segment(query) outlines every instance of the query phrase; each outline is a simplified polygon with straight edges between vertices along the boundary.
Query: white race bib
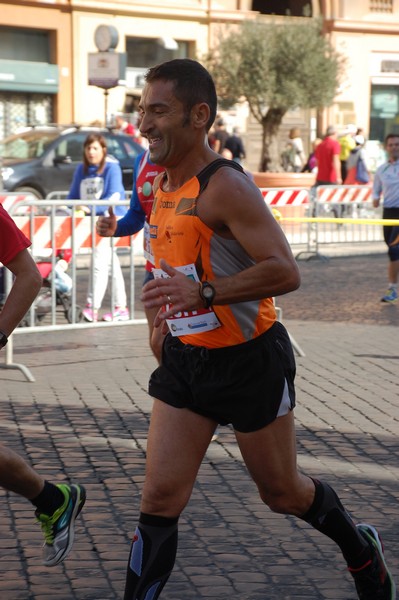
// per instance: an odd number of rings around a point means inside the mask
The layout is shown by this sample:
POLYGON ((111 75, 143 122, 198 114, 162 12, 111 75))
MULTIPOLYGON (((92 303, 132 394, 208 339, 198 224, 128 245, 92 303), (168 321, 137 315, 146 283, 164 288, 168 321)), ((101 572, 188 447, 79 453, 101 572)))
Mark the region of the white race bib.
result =
MULTIPOLYGON (((169 329, 172 336, 192 335, 193 334, 201 333, 215 329, 221 326, 221 324, 212 308, 202 308, 192 311, 187 311, 179 312, 166 320, 169 329)), ((194 264, 189 264, 180 267, 176 267, 177 270, 192 278, 196 282, 200 281, 194 264)), ((170 276, 161 269, 153 269, 154 278, 167 278, 170 276)), ((166 310, 169 310, 169 304, 166 304, 166 310)))
POLYGON ((83 200, 97 200, 101 199, 104 187, 104 179, 101 177, 94 177, 92 178, 86 178, 81 181, 80 186, 80 198, 83 200))

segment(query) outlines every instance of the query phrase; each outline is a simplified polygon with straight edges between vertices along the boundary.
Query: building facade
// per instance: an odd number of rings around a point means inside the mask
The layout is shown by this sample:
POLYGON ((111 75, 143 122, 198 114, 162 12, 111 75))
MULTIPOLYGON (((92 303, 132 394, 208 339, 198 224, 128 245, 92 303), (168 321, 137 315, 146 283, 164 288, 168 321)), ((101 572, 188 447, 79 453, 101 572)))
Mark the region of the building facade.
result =
POLYGON ((320 127, 322 131, 329 122, 341 128, 349 123, 353 123, 363 128, 368 139, 382 141, 389 131, 399 132, 399 39, 397 34, 399 26, 399 0, 349 0, 343 1, 331 0, 323 2, 323 15, 326 35, 330 37, 334 47, 347 58, 346 70, 335 103, 323 112, 320 127))
POLYGON ((69 3, 62 0, 55 0, 52 4, 41 2, 1 2, 0 17, 0 138, 29 123, 58 122, 70 122, 73 117, 73 79, 71 53, 71 16, 69 3))

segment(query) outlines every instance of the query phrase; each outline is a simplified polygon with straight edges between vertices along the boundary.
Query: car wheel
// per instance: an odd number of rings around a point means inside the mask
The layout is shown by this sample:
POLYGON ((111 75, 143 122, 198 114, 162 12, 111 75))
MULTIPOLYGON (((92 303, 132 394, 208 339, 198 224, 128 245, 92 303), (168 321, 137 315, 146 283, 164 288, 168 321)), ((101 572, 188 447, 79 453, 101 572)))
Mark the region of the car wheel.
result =
POLYGON ((34 188, 27 186, 21 186, 23 187, 16 188, 14 191, 21 194, 29 194, 35 197, 35 199, 39 200, 43 200, 43 196, 39 191, 34 188))

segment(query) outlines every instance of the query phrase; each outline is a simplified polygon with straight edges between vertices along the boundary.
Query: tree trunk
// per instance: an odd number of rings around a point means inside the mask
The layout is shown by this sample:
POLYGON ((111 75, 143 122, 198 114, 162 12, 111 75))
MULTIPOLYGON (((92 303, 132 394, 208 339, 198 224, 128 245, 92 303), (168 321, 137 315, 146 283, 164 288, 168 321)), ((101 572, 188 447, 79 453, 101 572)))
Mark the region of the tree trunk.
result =
POLYGON ((269 109, 261 121, 263 133, 262 140, 262 147, 260 165, 259 171, 264 172, 274 170, 278 170, 279 160, 277 148, 277 134, 283 118, 286 112, 286 109, 280 108, 269 109))

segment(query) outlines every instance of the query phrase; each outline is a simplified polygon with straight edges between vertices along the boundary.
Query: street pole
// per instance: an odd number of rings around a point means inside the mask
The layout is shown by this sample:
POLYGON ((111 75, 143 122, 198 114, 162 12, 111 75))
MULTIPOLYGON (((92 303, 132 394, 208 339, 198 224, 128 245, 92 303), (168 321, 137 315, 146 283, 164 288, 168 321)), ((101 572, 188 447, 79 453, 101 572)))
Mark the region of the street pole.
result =
POLYGON ((104 89, 104 107, 105 111, 104 116, 104 124, 106 128, 107 126, 107 122, 108 104, 108 93, 109 95, 108 89, 104 89))

